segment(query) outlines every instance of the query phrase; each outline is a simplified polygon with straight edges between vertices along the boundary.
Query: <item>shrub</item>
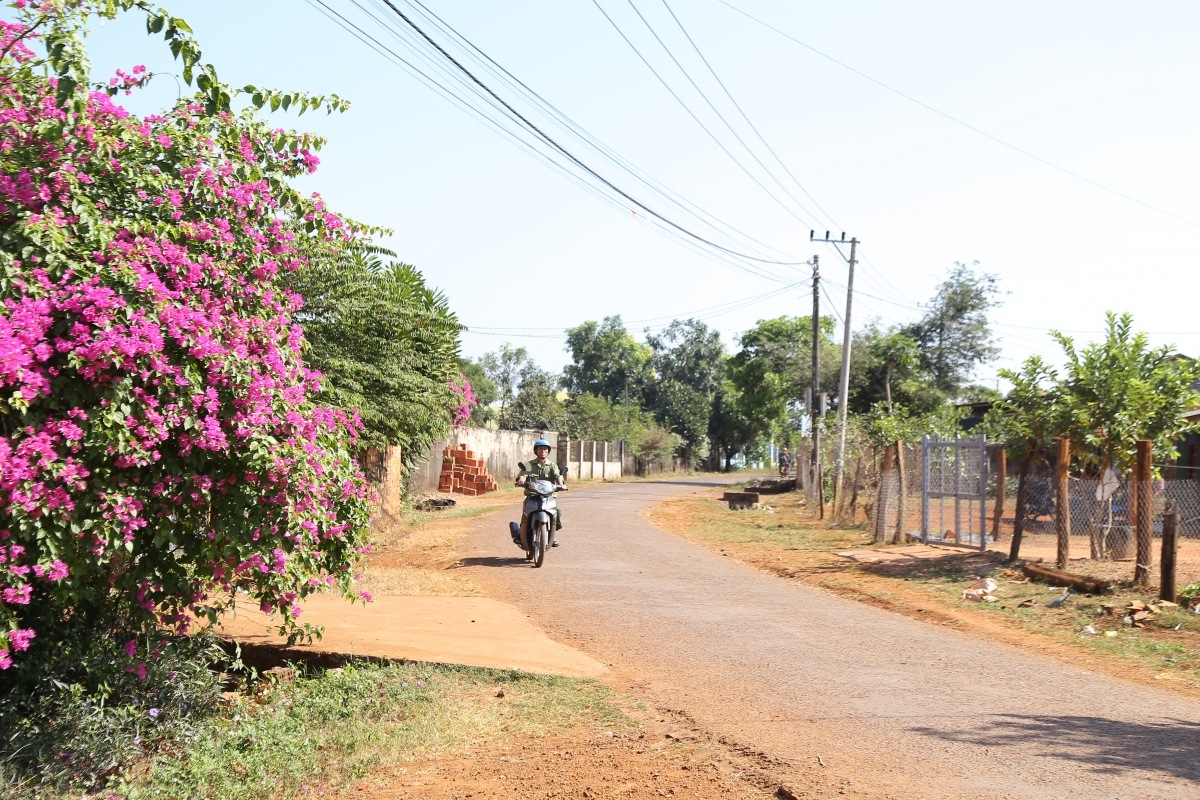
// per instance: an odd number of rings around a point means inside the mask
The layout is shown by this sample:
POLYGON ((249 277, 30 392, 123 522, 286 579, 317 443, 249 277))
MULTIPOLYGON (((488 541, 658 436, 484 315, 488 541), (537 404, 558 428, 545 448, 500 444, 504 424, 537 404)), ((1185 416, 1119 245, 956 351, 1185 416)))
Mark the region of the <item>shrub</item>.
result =
MULTIPOLYGON (((282 630, 298 635, 299 598, 328 587, 353 597, 353 565, 365 545, 367 490, 351 454, 359 424, 353 417, 314 403, 321 377, 302 365, 303 334, 291 317, 303 301, 280 286, 280 274, 347 246, 369 232, 329 211, 319 197, 302 197, 287 181, 316 167, 321 139, 268 127, 257 107, 345 108, 343 101, 253 89, 240 93, 220 83, 211 65, 198 65, 200 53, 184 22, 130 0, 17 4, 16 21, 0 23, 0 497, 0 669, 73 631, 186 629, 195 615, 214 618, 244 591, 257 607, 280 614, 282 630), (136 118, 110 99, 145 84, 145 69, 135 66, 102 88, 90 84, 82 29, 90 16, 112 17, 135 6, 146 10, 149 30, 163 32, 200 90, 162 115, 136 118), (239 113, 230 106, 236 96, 253 101, 239 113)), ((119 644, 134 675, 151 669, 158 650, 142 636, 119 644)))

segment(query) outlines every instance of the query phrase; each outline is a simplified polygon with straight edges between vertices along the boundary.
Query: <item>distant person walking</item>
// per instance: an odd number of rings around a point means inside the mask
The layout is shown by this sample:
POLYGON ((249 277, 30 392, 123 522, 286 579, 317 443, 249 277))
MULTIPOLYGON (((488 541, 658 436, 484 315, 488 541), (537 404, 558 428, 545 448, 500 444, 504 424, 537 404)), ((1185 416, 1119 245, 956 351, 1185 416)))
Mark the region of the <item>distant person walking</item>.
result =
POLYGON ((792 465, 792 456, 787 445, 783 445, 779 455, 779 473, 781 477, 786 478, 790 473, 792 465))

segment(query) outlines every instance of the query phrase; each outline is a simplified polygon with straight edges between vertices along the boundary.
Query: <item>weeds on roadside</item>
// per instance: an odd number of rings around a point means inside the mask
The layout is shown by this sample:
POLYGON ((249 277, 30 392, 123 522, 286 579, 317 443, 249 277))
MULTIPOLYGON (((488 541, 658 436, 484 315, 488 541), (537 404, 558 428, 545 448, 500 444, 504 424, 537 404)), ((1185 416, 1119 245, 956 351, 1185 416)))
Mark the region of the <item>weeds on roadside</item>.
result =
POLYGON ((134 666, 122 645, 129 637, 84 635, 80 630, 49 647, 45 641, 15 668, 0 692, 0 797, 38 797, 71 790, 86 791, 109 784, 132 765, 159 751, 185 747, 201 735, 206 720, 215 711, 220 692, 219 677, 211 668, 226 658, 214 639, 204 635, 189 637, 160 635, 147 648, 159 656, 134 666))
POLYGON ((263 684, 260 691, 235 698, 225 714, 211 722, 204 736, 182 751, 160 757, 145 772, 122 786, 121 793, 131 797, 207 798, 217 800, 270 797, 289 798, 310 790, 335 790, 347 786, 377 768, 412 755, 438 753, 476 741, 603 721, 610 724, 621 716, 608 702, 608 689, 598 682, 477 668, 415 664, 381 665, 357 662, 343 669, 298 676, 292 682, 263 684))

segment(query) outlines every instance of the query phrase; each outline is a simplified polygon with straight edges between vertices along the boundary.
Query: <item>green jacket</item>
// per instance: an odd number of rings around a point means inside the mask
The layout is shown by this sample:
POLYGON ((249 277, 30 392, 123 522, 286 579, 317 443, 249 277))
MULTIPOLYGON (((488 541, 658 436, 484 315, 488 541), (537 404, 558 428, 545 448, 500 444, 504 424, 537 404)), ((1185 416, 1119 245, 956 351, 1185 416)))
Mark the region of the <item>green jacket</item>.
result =
MULTIPOLYGON (((527 463, 527 468, 519 472, 516 481, 522 481, 529 477, 535 480, 546 480, 556 484, 561 483, 562 474, 557 465, 548 459, 544 464, 540 464, 534 459, 527 463)), ((526 487, 525 496, 533 496, 537 494, 531 489, 526 487)))

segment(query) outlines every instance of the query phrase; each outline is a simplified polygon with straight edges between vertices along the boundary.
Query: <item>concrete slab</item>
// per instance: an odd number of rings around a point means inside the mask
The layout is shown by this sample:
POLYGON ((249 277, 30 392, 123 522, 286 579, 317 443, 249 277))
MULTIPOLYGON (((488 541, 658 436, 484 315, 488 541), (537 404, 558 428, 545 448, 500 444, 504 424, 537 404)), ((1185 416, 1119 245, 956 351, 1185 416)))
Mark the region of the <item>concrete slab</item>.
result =
MULTIPOLYGON (((316 595, 304 601, 302 620, 326 627, 322 641, 295 646, 298 650, 510 669, 578 677, 598 677, 605 673, 605 666, 580 651, 550 639, 513 605, 488 598, 468 597, 379 597, 366 606, 329 595, 316 595)), ((218 633, 242 644, 279 645, 287 642, 276 635, 271 619, 257 610, 245 609, 222 621, 218 633)))

